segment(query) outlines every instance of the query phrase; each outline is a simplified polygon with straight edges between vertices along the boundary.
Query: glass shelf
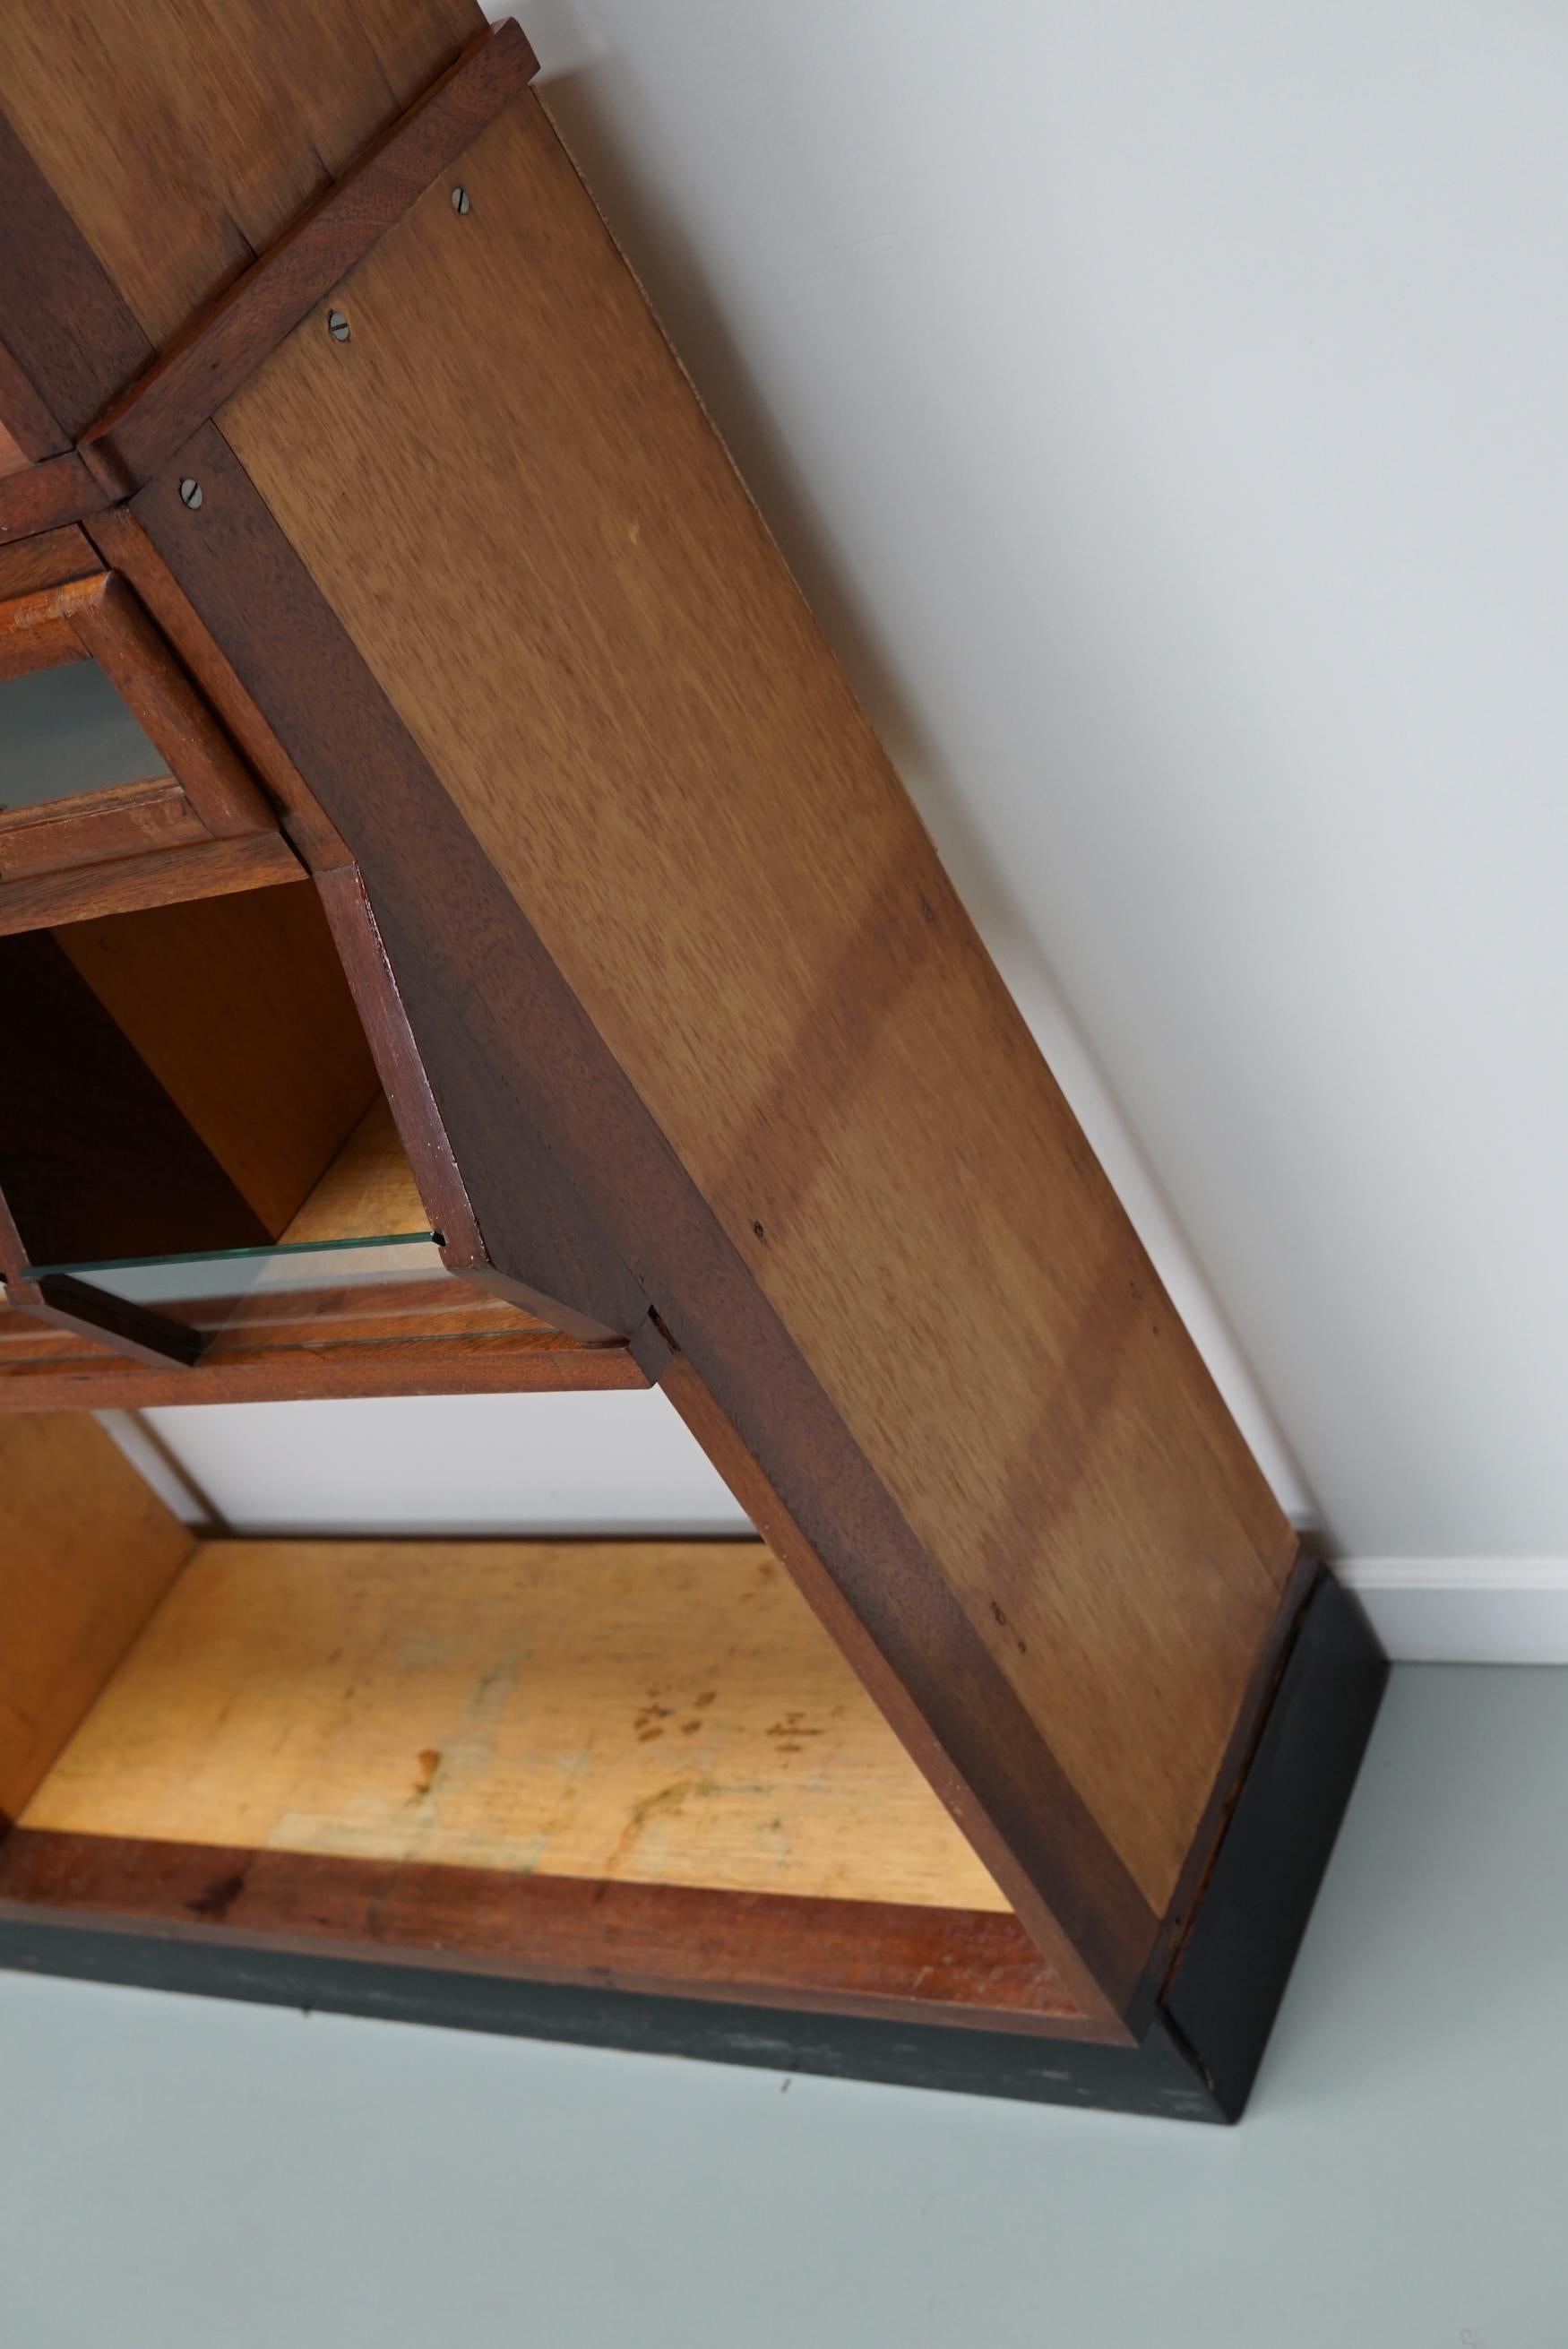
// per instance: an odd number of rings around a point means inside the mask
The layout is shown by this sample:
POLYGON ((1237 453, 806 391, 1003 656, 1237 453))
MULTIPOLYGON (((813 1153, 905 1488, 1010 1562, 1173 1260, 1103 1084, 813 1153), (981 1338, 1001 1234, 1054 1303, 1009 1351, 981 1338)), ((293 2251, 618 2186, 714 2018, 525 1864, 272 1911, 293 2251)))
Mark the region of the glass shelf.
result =
POLYGON ((165 777, 170 768, 97 661, 82 660, 11 678, 0 684, 0 814, 165 777))
POLYGON ((381 1288, 389 1284, 449 1280, 435 1234, 426 1231, 350 1239, 293 1243, 226 1251, 27 1267, 23 1277, 31 1282, 63 1275, 125 1302, 166 1313, 260 1303, 311 1292, 381 1288))

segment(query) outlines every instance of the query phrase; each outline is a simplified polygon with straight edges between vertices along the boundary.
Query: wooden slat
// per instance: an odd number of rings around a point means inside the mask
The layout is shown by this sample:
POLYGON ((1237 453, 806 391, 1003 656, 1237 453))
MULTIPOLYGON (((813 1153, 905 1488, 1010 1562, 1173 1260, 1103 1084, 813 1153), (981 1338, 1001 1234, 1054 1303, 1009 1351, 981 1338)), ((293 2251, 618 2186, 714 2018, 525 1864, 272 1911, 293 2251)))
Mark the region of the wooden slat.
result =
MULTIPOLYGON (((463 159, 474 214, 427 197, 338 290, 353 340, 298 332, 222 414, 222 429, 471 832, 836 1409, 850 1436, 1157 1914, 1172 1898, 1276 1617, 1296 1545, 671 356, 535 103, 523 98, 463 159)), ((693 1329, 677 1283, 653 1299, 712 1386, 733 1378, 723 1328, 693 1329)), ((649 1232, 622 1224, 614 1236, 642 1272, 655 1258, 649 1232)), ((748 1444, 767 1440, 767 1422, 731 1407, 748 1444)))
MULTIPOLYGON (((193 10, 172 0, 9 0, 0 15, 0 86, 15 140, 65 205, 103 271, 152 347, 165 347, 429 86, 484 29, 476 0, 358 0, 353 8, 326 10, 273 0, 223 0, 223 6, 193 10)), ((78 432, 139 370, 124 367, 86 414, 65 419, 78 432)))
POLYGON ((169 776, 151 781, 129 783, 8 812, 0 822, 0 883, 57 872, 200 843, 211 837, 181 784, 169 776))
POLYGON ((270 1237, 281 1237, 377 1097, 376 1072, 314 888, 301 875, 294 886, 241 893, 69 924, 56 933, 57 944, 247 1199, 270 1237))
POLYGON ((0 1850, 0 1920, 84 1924, 238 1941, 247 1946, 407 1960, 470 1972, 907 2022, 1078 2037, 1084 2021, 1016 1919, 1000 1912, 507 1874, 463 1867, 360 1860, 17 1829, 0 1850))
POLYGON ((0 1413, 22 1413, 71 1410, 141 1409, 175 1405, 462 1394, 600 1392, 643 1390, 649 1382, 624 1345, 590 1345, 552 1330, 511 1329, 398 1331, 396 1325, 346 1321, 341 1325, 325 1320, 309 1335, 248 1344, 219 1335, 191 1371, 159 1371, 43 1330, 25 1350, 13 1340, 0 1347, 0 1413))
POLYGON ((83 530, 76 524, 67 525, 12 544, 0 543, 0 600, 26 595, 98 572, 106 566, 83 530))
POLYGON ((110 496, 75 451, 67 451, 0 476, 0 540, 20 540, 77 522, 103 509, 110 496))
POLYGON ((525 1873, 995 1910, 1007 1906, 781 1570, 759 1544, 251 1543, 207 1544, 31 1803, 23 1823, 38 1829, 477 1867, 525 1873))
POLYGON ((0 1421, 0 1828, 21 1810, 190 1555, 193 1538, 128 1464, 106 1433, 89 1417, 71 1415, 0 1421))
POLYGON ((304 877, 302 866, 279 833, 261 833, 235 839, 214 841, 14 882, 0 889, 0 936, 195 899, 297 882, 304 877))

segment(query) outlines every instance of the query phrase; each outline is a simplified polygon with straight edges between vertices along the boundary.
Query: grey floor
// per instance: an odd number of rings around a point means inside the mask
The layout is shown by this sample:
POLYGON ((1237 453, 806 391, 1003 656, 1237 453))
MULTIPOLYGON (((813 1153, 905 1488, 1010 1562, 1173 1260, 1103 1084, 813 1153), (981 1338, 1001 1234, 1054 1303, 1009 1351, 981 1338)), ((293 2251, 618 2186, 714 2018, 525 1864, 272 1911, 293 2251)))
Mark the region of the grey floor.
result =
POLYGON ((878 2349, 885 2343, 971 2349, 1556 2349, 1568 2343, 1568 1673, 1405 1668, 1396 1680, 1249 2118, 1231 2133, 761 2075, 0 1976, 0 2344, 6 2349, 878 2349))

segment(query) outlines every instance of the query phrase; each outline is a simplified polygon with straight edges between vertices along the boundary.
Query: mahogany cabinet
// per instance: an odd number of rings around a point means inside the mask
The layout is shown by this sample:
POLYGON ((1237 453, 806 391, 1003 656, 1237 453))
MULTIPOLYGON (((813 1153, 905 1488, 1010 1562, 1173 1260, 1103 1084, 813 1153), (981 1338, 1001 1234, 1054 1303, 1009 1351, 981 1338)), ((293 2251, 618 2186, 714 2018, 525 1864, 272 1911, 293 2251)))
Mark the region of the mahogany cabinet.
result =
POLYGON ((1384 1666, 1353 1607, 1301 1552, 536 95, 526 39, 456 0, 191 12, 154 0, 15 0, 0 22, 0 1950, 5 1963, 1037 2097, 1223 2118, 1243 2102, 1371 1725, 1384 1666), (660 1384, 759 1527, 758 1544, 275 1543, 200 1538, 168 1515, 90 1414, 156 1402, 639 1386, 660 1384))

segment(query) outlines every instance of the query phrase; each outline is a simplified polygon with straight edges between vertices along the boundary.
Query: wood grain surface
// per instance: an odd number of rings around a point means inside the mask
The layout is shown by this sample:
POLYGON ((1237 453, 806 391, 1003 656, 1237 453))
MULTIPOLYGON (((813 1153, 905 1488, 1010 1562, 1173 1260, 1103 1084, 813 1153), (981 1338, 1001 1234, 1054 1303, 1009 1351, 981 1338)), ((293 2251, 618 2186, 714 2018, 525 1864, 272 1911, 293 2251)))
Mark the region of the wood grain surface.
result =
MULTIPOLYGON (((1177 1886, 1296 1551, 1293 1538, 673 357, 535 102, 525 97, 464 158, 473 216, 425 198, 334 294, 355 323, 347 346, 304 327, 222 412, 222 427, 480 844, 822 1385, 852 1437, 1156 1911, 1177 1886)), ((653 1299, 684 1345, 679 1295, 653 1299)))
POLYGON ((145 1484, 90 1416, 71 1414, 0 1421, 0 1827, 17 1816, 192 1551, 193 1537, 145 1484))
MULTIPOLYGON (((51 188, 145 338, 142 356, 67 424, 80 432, 158 348, 165 347, 428 88, 485 28, 476 0, 357 0, 351 9, 325 10, 284 0, 225 0, 222 7, 194 9, 178 0, 9 0, 0 15, 0 86, 13 140, 51 188)), ((37 387, 57 408, 53 378, 37 387)))
POLYGON ((139 1644, 33 1799, 24 1824, 54 1831, 422 1861, 552 1875, 997 1910, 1007 1905, 777 1564, 758 1543, 243 1543, 203 1546, 139 1644))
POLYGON ((128 494, 145 482, 241 383, 257 364, 456 158, 537 69, 537 60, 517 25, 509 21, 479 37, 454 65, 289 229, 85 436, 79 447, 89 468, 115 496, 128 494))

